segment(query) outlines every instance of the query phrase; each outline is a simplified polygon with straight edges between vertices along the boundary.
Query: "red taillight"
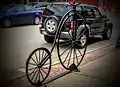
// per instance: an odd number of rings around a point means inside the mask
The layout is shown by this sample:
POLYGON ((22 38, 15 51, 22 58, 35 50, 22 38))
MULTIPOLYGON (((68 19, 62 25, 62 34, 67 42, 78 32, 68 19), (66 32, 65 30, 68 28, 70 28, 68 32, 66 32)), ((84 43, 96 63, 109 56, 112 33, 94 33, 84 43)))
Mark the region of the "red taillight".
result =
POLYGON ((43 17, 41 16, 40 20, 40 24, 43 24, 43 17))
POLYGON ((43 12, 41 12, 40 23, 41 24, 43 24, 43 12))
POLYGON ((72 30, 78 27, 78 22, 74 21, 71 21, 71 25, 70 23, 71 28, 70 29, 72 30))

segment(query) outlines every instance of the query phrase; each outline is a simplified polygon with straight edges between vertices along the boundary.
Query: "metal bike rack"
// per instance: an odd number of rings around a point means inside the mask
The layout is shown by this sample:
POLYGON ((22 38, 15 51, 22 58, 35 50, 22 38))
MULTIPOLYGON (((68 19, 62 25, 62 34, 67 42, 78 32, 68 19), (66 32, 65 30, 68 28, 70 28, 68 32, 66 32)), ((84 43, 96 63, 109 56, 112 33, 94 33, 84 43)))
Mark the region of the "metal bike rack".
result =
POLYGON ((79 66, 83 59, 87 48, 87 44, 84 45, 84 47, 81 47, 79 39, 84 35, 86 38, 86 44, 87 42, 87 33, 86 21, 84 17, 76 10, 76 6, 79 4, 75 4, 74 2, 69 4, 73 6, 73 9, 67 12, 66 13, 62 18, 58 26, 55 37, 53 45, 51 50, 50 51, 46 48, 42 47, 36 49, 31 53, 26 61, 26 75, 29 82, 33 85, 39 86, 44 84, 47 78, 48 77, 51 70, 52 61, 51 55, 54 49, 56 44, 57 44, 57 51, 59 60, 61 64, 66 70, 70 71, 74 70, 78 70, 77 66, 78 67, 79 66), (65 40, 67 45, 67 48, 64 50, 61 46, 65 45, 64 44, 64 42, 61 42, 61 39, 62 29, 68 21, 69 21, 72 20, 73 24, 73 29, 72 29, 68 31, 69 37, 69 39, 65 40), (78 19, 81 19, 81 24, 84 25, 84 29, 80 30, 78 25, 77 24, 78 19), (63 52, 61 51, 62 49, 63 51, 63 52), (79 33, 77 32, 80 31, 79 33), (69 53, 64 53, 67 52, 69 53), (56 41, 57 39, 57 43, 56 41))

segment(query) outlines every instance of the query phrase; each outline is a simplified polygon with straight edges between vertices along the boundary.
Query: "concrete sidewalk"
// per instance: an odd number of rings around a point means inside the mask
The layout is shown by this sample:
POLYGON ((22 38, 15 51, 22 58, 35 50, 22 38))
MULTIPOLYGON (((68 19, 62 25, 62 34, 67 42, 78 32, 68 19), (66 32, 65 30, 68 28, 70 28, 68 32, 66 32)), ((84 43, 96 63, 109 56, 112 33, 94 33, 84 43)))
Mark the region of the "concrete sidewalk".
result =
MULTIPOLYGON (((120 64, 120 49, 116 49, 116 48, 112 46, 112 47, 103 48, 87 54, 84 59, 82 63, 79 67, 80 72, 72 72, 68 74, 63 76, 64 77, 57 78, 57 79, 52 81, 45 85, 48 87, 120 87, 120 80, 119 76, 120 70, 119 72, 120 64)), ((19 78, 16 79, 0 87, 34 87, 34 86, 30 84, 26 78, 26 75, 25 77, 19 78)), ((59 65, 56 66, 55 65, 51 71, 50 75, 51 76, 47 78, 50 78, 53 74, 53 77, 57 77, 60 74, 64 72, 67 72, 59 65)))

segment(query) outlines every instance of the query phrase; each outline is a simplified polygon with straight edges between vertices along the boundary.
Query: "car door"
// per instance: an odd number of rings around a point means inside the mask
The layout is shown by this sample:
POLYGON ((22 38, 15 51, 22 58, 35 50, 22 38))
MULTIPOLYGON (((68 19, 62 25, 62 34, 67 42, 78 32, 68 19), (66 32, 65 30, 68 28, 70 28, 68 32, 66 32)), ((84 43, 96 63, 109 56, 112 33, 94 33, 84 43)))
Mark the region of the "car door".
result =
POLYGON ((92 8, 94 12, 94 16, 95 22, 94 20, 95 24, 95 29, 94 33, 98 33, 103 32, 105 24, 105 22, 102 18, 102 15, 100 11, 95 7, 92 8))
POLYGON ((96 27, 96 24, 94 16, 94 12, 90 6, 82 6, 82 10, 81 15, 84 16, 85 20, 86 18, 87 23, 90 27, 90 34, 94 34, 96 30, 95 31, 96 27))
POLYGON ((14 14, 13 18, 12 19, 14 24, 24 24, 25 21, 23 21, 24 17, 23 14, 24 16, 23 12, 24 14, 24 6, 17 6, 13 8, 12 11, 14 14))
POLYGON ((33 7, 31 6, 27 6, 26 4, 25 9, 25 10, 23 14, 24 14, 24 18, 26 19, 24 19, 26 23, 33 23, 35 16, 35 14, 38 14, 39 16, 39 12, 33 7))

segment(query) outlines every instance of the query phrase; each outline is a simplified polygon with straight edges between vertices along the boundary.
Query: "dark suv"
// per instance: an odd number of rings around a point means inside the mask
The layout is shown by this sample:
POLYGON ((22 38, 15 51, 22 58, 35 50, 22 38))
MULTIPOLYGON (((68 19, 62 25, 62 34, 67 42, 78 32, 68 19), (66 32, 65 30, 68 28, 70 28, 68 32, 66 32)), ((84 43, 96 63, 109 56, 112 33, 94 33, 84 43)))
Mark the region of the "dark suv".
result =
MULTIPOLYGON (((110 39, 112 33, 113 23, 108 19, 106 15, 101 13, 96 6, 85 4, 82 4, 78 5, 76 9, 80 12, 83 17, 87 20, 87 26, 86 24, 88 32, 88 37, 92 37, 96 35, 102 35, 103 39, 110 39)), ((44 36, 45 41, 49 42, 47 43, 52 43, 54 40, 54 38, 58 24, 60 21, 62 17, 66 12, 72 8, 67 2, 65 3, 61 2, 61 3, 56 2, 58 3, 55 3, 48 5, 44 11, 43 12, 43 16, 42 27, 40 29, 41 34, 45 35, 44 36)), ((67 28, 61 30, 64 32, 66 32, 70 31, 70 26, 72 27, 71 22, 70 24, 67 28)), ((84 36, 84 37, 80 39, 84 40, 85 41, 81 41, 83 45, 83 47, 86 42, 86 37, 84 36)), ((85 27, 83 26, 79 24, 80 28, 81 28, 85 27)))

